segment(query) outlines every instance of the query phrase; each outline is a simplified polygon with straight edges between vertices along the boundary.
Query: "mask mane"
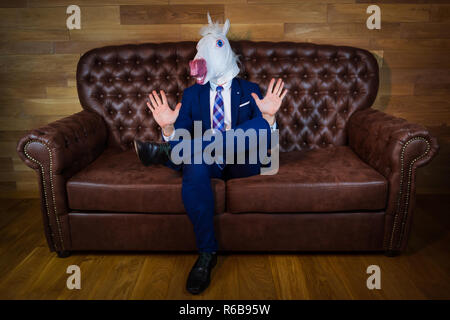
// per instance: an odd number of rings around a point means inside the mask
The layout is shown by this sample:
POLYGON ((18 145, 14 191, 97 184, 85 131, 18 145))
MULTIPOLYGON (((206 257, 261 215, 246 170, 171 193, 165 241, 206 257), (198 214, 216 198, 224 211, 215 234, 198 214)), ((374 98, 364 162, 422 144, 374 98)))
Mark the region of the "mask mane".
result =
POLYGON ((208 35, 211 34, 217 37, 226 37, 226 35, 222 32, 223 30, 222 26, 221 28, 218 22, 215 22, 202 27, 199 32, 199 34, 203 37, 208 35))

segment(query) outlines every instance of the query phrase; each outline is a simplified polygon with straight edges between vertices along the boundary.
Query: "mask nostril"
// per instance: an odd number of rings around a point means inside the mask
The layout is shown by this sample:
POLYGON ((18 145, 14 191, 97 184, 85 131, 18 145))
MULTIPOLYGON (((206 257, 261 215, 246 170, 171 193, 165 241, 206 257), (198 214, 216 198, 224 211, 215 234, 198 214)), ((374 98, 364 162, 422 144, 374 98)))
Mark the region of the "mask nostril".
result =
POLYGON ((198 58, 200 59, 195 59, 189 62, 190 72, 191 76, 204 76, 202 75, 206 74, 206 60, 202 58, 198 58))

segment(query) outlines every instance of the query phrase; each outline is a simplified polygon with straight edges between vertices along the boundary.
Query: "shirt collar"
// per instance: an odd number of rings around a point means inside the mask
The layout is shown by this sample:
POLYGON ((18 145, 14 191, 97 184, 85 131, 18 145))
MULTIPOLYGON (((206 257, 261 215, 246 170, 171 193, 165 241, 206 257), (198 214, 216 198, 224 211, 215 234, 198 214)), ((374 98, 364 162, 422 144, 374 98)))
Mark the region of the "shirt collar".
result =
MULTIPOLYGON (((230 88, 232 83, 232 79, 228 81, 223 84, 222 85, 223 88, 226 89, 230 88)), ((210 88, 211 90, 216 91, 216 88, 218 85, 210 81, 210 88)))

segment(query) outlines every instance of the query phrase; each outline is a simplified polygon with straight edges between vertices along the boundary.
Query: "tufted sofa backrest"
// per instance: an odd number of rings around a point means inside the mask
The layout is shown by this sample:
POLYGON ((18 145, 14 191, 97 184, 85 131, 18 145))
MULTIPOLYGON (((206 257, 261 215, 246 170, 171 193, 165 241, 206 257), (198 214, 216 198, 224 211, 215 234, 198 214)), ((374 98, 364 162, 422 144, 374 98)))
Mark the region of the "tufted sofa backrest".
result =
MULTIPOLYGON (((240 55, 241 65, 240 77, 259 84, 264 95, 271 77, 281 77, 285 82, 285 86, 289 91, 277 116, 277 121, 280 131, 280 151, 290 151, 347 144, 346 124, 352 113, 371 106, 377 95, 379 79, 377 60, 366 50, 349 47, 312 44, 308 43, 231 41, 231 45, 235 53, 240 55)), ((83 108, 94 111, 103 116, 110 132, 108 141, 109 145, 124 149, 131 148, 134 137, 143 140, 160 140, 160 129, 146 106, 147 96, 153 90, 164 90, 172 107, 180 101, 185 88, 194 84, 196 80, 189 76, 189 62, 196 55, 196 42, 169 43, 110 46, 91 50, 83 55, 78 63, 77 74, 77 85, 80 102, 83 108)))

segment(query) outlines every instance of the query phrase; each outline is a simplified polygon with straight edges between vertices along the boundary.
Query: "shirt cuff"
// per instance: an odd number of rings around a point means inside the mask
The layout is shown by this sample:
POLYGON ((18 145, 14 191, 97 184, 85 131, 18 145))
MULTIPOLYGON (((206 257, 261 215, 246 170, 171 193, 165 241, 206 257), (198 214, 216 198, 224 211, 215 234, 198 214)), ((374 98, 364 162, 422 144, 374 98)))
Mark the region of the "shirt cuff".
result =
POLYGON ((172 134, 169 136, 165 136, 163 131, 161 129, 163 140, 166 142, 173 140, 173 139, 175 135, 175 130, 173 130, 172 134))

